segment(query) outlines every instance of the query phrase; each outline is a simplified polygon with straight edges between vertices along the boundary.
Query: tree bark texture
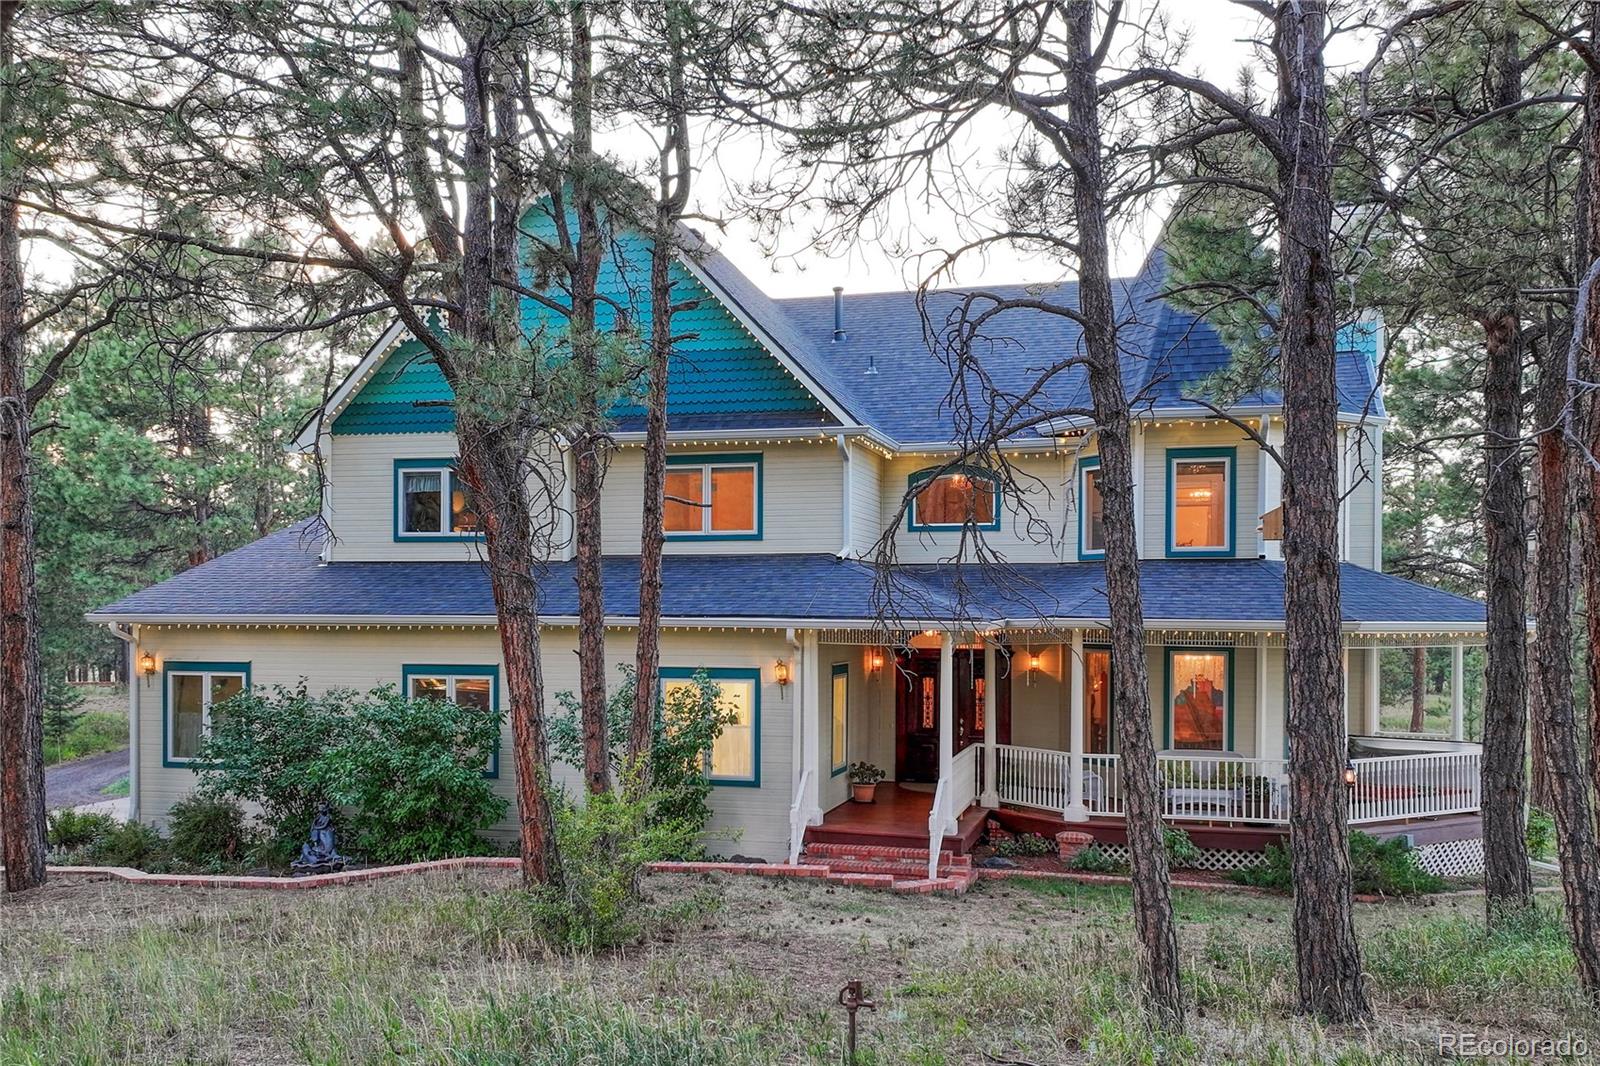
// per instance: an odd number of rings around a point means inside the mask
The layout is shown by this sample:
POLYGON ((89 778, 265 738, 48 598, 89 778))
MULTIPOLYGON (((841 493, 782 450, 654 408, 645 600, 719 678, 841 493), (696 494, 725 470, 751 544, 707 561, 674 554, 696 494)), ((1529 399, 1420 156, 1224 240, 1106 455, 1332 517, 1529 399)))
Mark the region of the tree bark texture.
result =
MULTIPOLYGON (((1134 506, 1130 408, 1122 378, 1116 335, 1116 313, 1111 289, 1096 68, 1093 43, 1094 6, 1087 0, 1074 0, 1068 6, 1069 87, 1067 95, 1075 215, 1078 229, 1080 312, 1100 458, 1100 488, 1104 511, 1105 559, 1115 706, 1144 707, 1149 699, 1134 506)), ((1144 997, 1155 1024, 1167 1030, 1182 1030, 1184 1017, 1178 950, 1160 808, 1160 784, 1149 715, 1122 714, 1117 724, 1132 878, 1134 916, 1144 997)))
POLYGON ((1300 1009, 1337 1024, 1371 1016, 1354 927, 1347 829, 1347 796, 1342 773, 1347 757, 1341 630, 1338 513, 1339 509, 1334 290, 1331 258, 1332 164, 1323 57, 1327 10, 1322 0, 1286 0, 1277 6, 1273 47, 1278 73, 1280 312, 1279 338, 1285 408, 1285 605, 1289 707, 1291 797, 1289 811, 1294 889, 1294 936, 1300 1009))
POLYGON ((1420 647, 1412 649, 1412 710, 1409 731, 1413 733, 1422 733, 1425 728, 1426 664, 1426 649, 1420 647))
POLYGON ((1483 520, 1486 537, 1487 620, 1482 769, 1482 809, 1487 919, 1492 926, 1504 913, 1524 910, 1534 903, 1525 836, 1527 701, 1526 651, 1528 637, 1526 619, 1527 544, 1525 521, 1526 497, 1521 446, 1522 418, 1522 353, 1519 318, 1509 308, 1484 320, 1486 350, 1483 520))
MULTIPOLYGON (((23 285, 19 209, 13 199, 0 200, 0 839, 0 855, 5 865, 5 889, 10 892, 27 890, 44 884, 46 851, 41 676, 34 517, 30 471, 28 382, 23 330, 23 285)), ((10 79, 13 73, 12 34, 20 3, 0 2, 0 89, 0 131, 10 131, 14 104, 10 79)), ((17 190, 13 167, 13 174, 0 169, 0 193, 11 195, 17 190)))

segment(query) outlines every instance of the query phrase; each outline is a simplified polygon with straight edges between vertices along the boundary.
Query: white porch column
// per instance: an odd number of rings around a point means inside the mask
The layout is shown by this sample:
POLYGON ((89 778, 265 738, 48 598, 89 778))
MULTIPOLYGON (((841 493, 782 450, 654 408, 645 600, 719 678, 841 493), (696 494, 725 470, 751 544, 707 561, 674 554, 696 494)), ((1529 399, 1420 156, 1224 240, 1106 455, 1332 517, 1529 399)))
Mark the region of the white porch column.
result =
POLYGON ((1464 645, 1456 642, 1451 649, 1451 739, 1459 741, 1464 739, 1464 645))
POLYGON ((1349 723, 1350 701, 1350 652, 1347 644, 1342 647, 1341 658, 1341 666, 1343 677, 1343 716, 1344 734, 1348 740, 1350 733, 1349 723))
MULTIPOLYGON (((953 787, 954 691, 954 676, 953 663, 955 635, 947 630, 941 635, 939 693, 939 742, 938 746, 939 780, 947 789, 953 787)), ((954 811, 953 807, 947 824, 946 833, 955 832, 956 822, 960 812, 954 811)))
POLYGON ((802 771, 809 771, 803 802, 808 825, 821 824, 823 812, 820 807, 820 696, 817 675, 819 660, 818 636, 816 630, 803 630, 798 647, 798 660, 792 671, 801 726, 802 771))
POLYGON ((1265 758, 1268 749, 1267 732, 1268 709, 1271 705, 1268 696, 1267 669, 1268 635, 1264 633, 1258 637, 1256 652, 1256 680, 1257 702, 1254 739, 1255 745, 1253 754, 1256 759, 1265 758))
POLYGON ((1069 744, 1070 760, 1068 798, 1062 814, 1064 820, 1070 822, 1088 821, 1089 813, 1083 801, 1083 753, 1085 730, 1084 685, 1083 663, 1084 659, 1082 630, 1074 629, 1071 633, 1070 673, 1064 663, 1063 678, 1069 684, 1070 728, 1069 744))
POLYGON ((1365 703, 1364 710, 1365 734, 1371 736, 1377 735, 1381 727, 1380 712, 1381 690, 1381 650, 1377 645, 1366 649, 1365 703))
MULTIPOLYGON (((1268 459, 1261 467, 1262 493, 1262 516, 1282 505, 1282 471, 1278 463, 1268 459)), ((1283 427, 1269 418, 1266 422, 1265 439, 1281 454, 1283 439, 1283 427)), ((1282 541, 1262 538, 1261 554, 1265 559, 1282 560, 1282 541)))
POLYGON ((996 808, 1000 805, 997 788, 997 690, 1000 681, 997 670, 997 653, 994 641, 984 640, 984 712, 983 787, 979 800, 980 805, 987 808, 996 808))

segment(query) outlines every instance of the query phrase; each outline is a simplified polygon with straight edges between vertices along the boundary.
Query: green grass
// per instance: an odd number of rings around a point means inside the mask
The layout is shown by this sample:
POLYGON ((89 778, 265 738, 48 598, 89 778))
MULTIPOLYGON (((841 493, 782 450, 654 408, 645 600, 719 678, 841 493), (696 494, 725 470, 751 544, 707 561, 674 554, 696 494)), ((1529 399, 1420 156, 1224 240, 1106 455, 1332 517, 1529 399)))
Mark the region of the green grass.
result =
POLYGON ((128 775, 124 775, 101 790, 101 795, 110 798, 118 798, 130 796, 130 781, 128 775))
POLYGON ((46 741, 44 745, 45 765, 52 765, 90 756, 119 750, 129 745, 127 714, 98 710, 86 713, 59 742, 46 741))
POLYGON ((365 1064, 660 1063, 839 1063, 843 1020, 834 998, 846 978, 860 977, 879 1008, 861 1015, 863 1064, 948 1064, 986 1061, 1148 1063, 1428 1062, 1439 1029, 1600 1038, 1594 1016, 1577 992, 1558 912, 1551 905, 1519 928, 1486 936, 1474 897, 1360 906, 1357 917, 1378 1018, 1371 1028, 1329 1030, 1295 1014, 1290 905, 1285 900, 1223 893, 1176 892, 1184 983, 1191 1001, 1189 1034, 1162 1044, 1141 1025, 1129 895, 1125 888, 1028 881, 987 883, 964 898, 911 898, 758 877, 652 878, 646 882, 656 920, 645 940, 591 957, 553 948, 542 938, 534 909, 507 872, 412 877, 316 893, 191 892, 104 883, 59 883, 5 903, 0 918, 0 1063, 15 1064, 140 1062, 365 1064))

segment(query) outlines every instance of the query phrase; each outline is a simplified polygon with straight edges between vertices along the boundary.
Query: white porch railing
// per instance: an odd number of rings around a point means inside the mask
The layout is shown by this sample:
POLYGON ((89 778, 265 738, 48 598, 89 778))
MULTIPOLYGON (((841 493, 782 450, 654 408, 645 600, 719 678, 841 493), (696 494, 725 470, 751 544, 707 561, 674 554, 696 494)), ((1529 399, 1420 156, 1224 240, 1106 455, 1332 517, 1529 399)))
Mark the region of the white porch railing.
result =
POLYGON ((972 804, 976 802, 979 794, 979 764, 982 746, 978 744, 972 744, 953 757, 951 775, 952 789, 949 797, 950 817, 951 823, 957 818, 972 804))
POLYGON ((942 842, 950 815, 950 798, 951 780, 941 778, 937 785, 928 820, 929 836, 927 878, 931 881, 937 878, 942 842))
POLYGON ((789 845, 789 862, 792 866, 798 862, 808 820, 805 811, 805 798, 808 793, 812 772, 808 769, 802 772, 794 798, 789 811, 790 840, 789 845))
MULTIPOLYGON (((1289 800, 1287 762, 1283 760, 1198 754, 1157 757, 1163 819, 1170 821, 1227 821, 1263 824, 1287 824, 1289 800)), ((1479 809, 1481 752, 1473 750, 1355 759, 1356 783, 1351 792, 1350 821, 1354 824, 1471 812, 1479 809)), ((996 793, 1002 803, 1062 812, 1069 800, 1072 757, 1068 752, 1008 745, 997 745, 996 793)), ((1118 755, 1088 754, 1083 756, 1083 801, 1092 816, 1123 817, 1126 812, 1118 755)))

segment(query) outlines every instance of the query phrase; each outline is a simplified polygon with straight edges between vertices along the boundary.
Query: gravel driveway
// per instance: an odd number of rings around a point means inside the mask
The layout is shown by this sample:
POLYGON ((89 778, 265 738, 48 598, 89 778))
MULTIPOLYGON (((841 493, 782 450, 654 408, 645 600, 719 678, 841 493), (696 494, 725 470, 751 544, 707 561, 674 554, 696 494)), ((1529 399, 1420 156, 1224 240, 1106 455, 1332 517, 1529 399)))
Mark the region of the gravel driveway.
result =
POLYGON ((128 773, 129 751, 123 750, 80 759, 46 768, 45 780, 47 809, 74 807, 107 800, 101 791, 128 773))

